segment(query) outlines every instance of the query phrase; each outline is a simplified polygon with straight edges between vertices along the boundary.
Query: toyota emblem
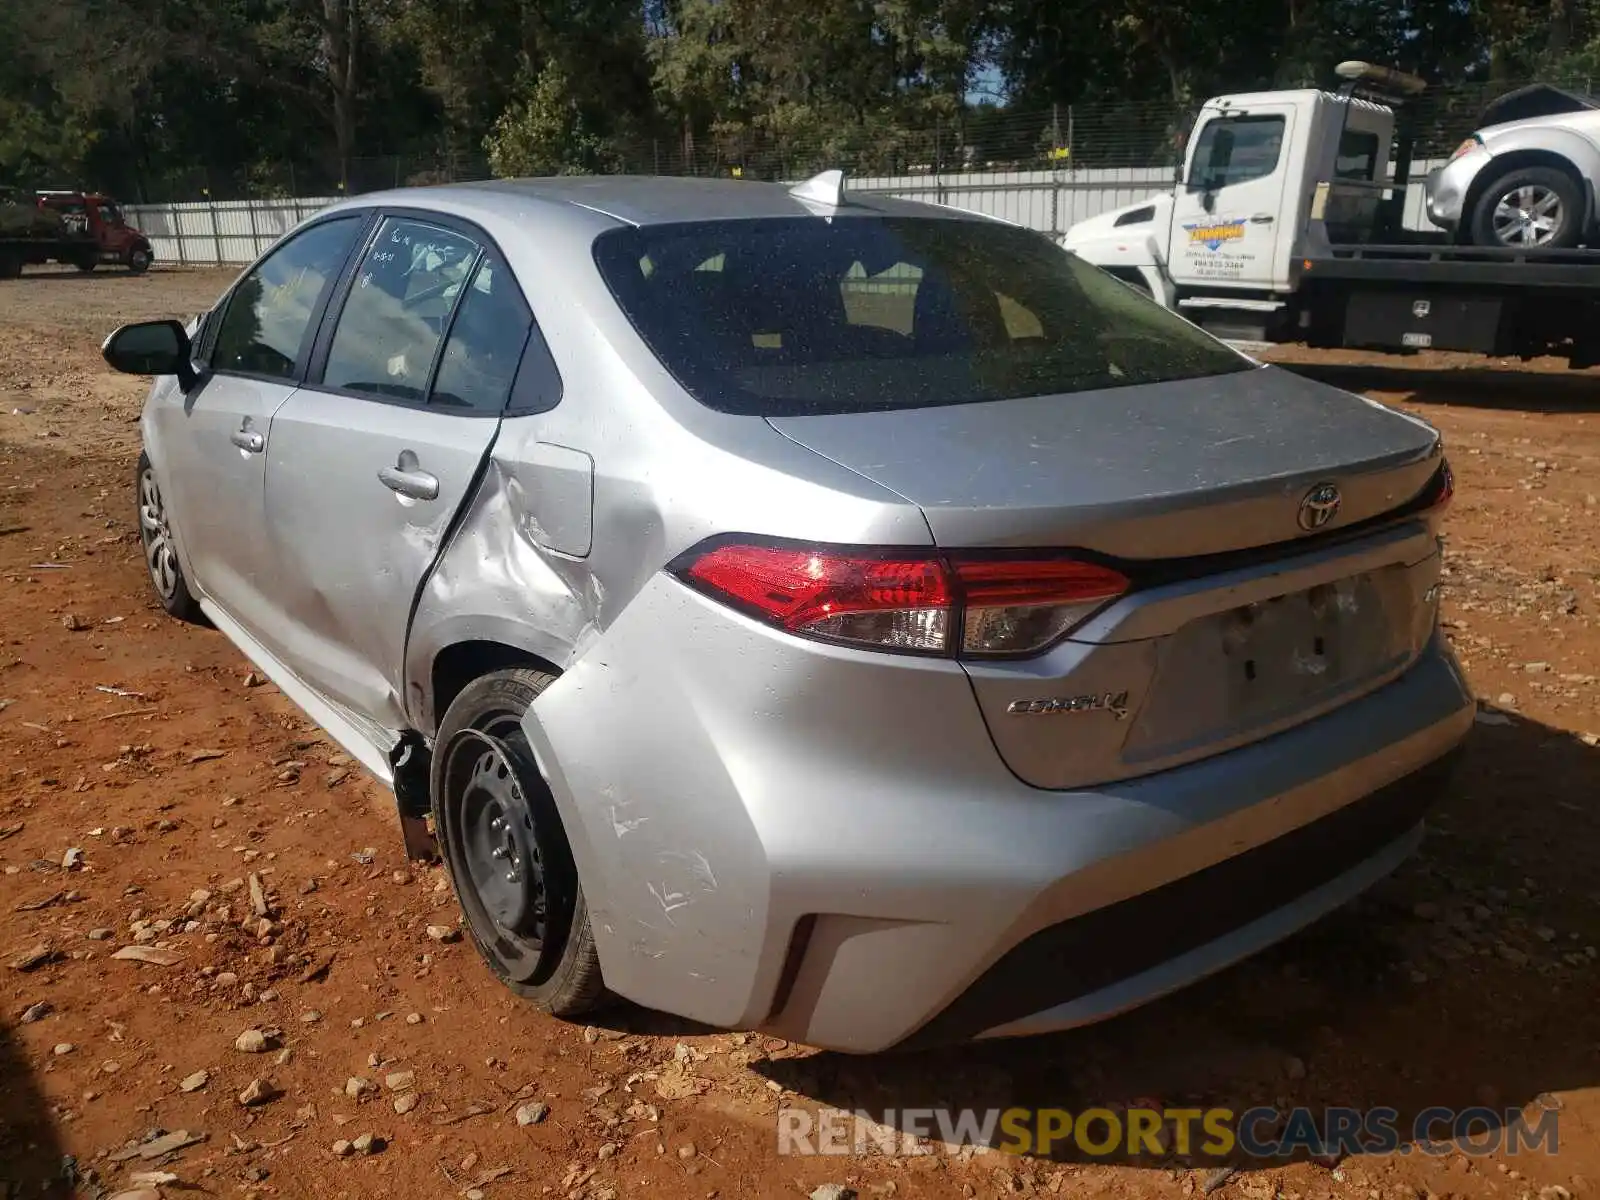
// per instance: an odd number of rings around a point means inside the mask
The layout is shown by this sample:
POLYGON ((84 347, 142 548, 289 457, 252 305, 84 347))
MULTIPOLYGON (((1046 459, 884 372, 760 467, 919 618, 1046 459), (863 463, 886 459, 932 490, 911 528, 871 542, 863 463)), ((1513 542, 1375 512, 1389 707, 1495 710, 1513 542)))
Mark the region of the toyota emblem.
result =
POLYGON ((1327 525, 1339 511, 1342 497, 1338 489, 1333 483, 1321 483, 1312 488, 1301 501, 1298 513, 1298 522, 1301 528, 1307 531, 1315 531, 1327 525))

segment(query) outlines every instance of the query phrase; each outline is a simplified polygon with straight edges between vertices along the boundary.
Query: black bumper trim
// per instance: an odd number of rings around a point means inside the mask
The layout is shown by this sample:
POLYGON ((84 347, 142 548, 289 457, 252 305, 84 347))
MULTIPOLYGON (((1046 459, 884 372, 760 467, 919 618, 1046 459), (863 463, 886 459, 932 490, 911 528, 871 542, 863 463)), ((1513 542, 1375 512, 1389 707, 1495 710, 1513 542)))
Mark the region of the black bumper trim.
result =
POLYGON ((1152 890, 1039 931, 1009 950, 939 1014, 896 1047, 903 1050, 966 1041, 987 1030, 1091 994, 1215 940, 1282 907, 1360 864, 1413 829, 1443 792, 1458 757, 1454 751, 1417 772, 1258 847, 1152 890))

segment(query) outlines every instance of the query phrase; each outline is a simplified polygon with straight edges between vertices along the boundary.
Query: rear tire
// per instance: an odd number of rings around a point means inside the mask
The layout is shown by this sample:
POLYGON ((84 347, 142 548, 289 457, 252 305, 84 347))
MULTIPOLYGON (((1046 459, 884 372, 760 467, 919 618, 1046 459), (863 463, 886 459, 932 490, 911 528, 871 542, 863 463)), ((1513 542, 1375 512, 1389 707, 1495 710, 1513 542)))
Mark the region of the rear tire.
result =
POLYGON ((0 280, 7 280, 19 278, 22 272, 22 260, 19 256, 0 251, 0 280))
POLYGON ((542 671, 518 668, 494 672, 471 682, 449 706, 436 737, 430 791, 435 827, 443 857, 476 949, 493 972, 511 991, 557 1017, 574 1017, 598 1007, 607 997, 583 892, 559 814, 519 725, 532 702, 556 677, 542 671))
POLYGON ((178 560, 169 517, 160 488, 147 454, 141 452, 136 469, 137 520, 148 577, 162 607, 171 616, 190 623, 205 624, 205 619, 198 602, 189 590, 178 560))
POLYGON ((77 259, 73 264, 81 273, 89 273, 94 271, 98 264, 98 256, 84 255, 77 259))
POLYGON ((1470 239, 1473 245, 1519 249, 1551 249, 1576 247, 1583 235, 1584 206, 1583 190, 1574 178, 1558 168, 1534 166, 1515 168, 1491 180, 1475 201, 1470 222, 1470 239))

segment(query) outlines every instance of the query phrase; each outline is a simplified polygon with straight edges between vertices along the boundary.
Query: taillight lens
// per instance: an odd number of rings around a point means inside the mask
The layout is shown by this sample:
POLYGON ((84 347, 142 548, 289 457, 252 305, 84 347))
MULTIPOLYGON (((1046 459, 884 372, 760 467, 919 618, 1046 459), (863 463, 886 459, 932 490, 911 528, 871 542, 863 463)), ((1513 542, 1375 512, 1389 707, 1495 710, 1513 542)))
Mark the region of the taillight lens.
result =
POLYGON ((962 654, 980 656, 1022 654, 1049 646, 1108 601, 1128 591, 1127 577, 1107 567, 1071 560, 957 559, 952 561, 964 604, 962 654))
POLYGON ((673 566, 676 575, 699 590, 793 634, 829 641, 903 652, 980 657, 1015 656, 1037 652, 1053 644, 1102 605, 1127 591, 1128 579, 1111 568, 1063 558, 945 556, 841 547, 791 547, 749 542, 728 542, 691 552, 673 566))
POLYGON ((1449 506, 1453 499, 1454 489, 1453 473, 1447 460, 1441 462, 1441 466, 1430 481, 1418 503, 1420 508, 1432 512, 1440 512, 1449 506))
POLYGON ((680 576, 704 590, 793 633, 906 650, 941 651, 948 644, 952 596, 940 563, 920 557, 894 557, 734 543, 714 547, 685 564, 680 576))
POLYGON ((1481 138, 1475 134, 1462 141, 1452 153, 1449 161, 1453 161, 1479 148, 1483 145, 1481 138))

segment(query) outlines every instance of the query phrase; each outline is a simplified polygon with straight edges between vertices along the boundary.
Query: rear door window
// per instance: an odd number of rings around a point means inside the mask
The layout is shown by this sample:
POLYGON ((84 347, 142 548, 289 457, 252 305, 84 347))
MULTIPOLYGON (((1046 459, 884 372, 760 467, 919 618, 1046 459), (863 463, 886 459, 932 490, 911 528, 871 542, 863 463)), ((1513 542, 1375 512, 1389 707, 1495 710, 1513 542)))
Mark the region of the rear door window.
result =
POLYGON ((615 229, 596 238, 595 259, 626 315, 659 359, 697 400, 723 411, 769 416, 894 409, 1075 392, 1251 369, 1249 360, 1032 231, 997 223, 942 218, 782 218, 615 229))
POLYGON ((475 266, 480 248, 475 241, 455 232, 410 219, 390 218, 384 220, 359 266, 335 328, 323 371, 322 386, 403 401, 423 401, 437 354, 462 288, 475 266))
POLYGON ((532 317, 508 268, 493 258, 485 257, 476 269, 457 310, 446 341, 429 402, 432 406, 482 414, 497 414, 504 410, 531 327, 532 317))

